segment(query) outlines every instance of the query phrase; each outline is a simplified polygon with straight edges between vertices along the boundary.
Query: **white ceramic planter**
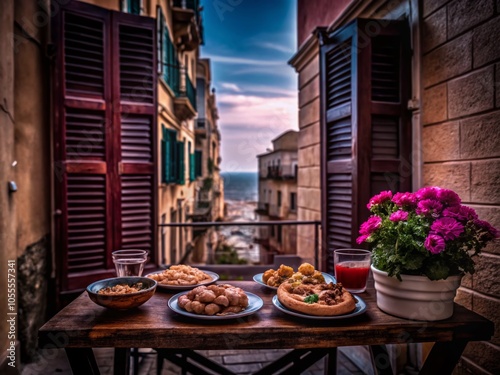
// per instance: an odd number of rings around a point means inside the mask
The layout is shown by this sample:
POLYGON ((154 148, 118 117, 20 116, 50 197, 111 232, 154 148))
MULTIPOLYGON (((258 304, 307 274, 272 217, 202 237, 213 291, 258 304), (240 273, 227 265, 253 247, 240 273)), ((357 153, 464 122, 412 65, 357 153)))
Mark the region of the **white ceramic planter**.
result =
POLYGON ((389 314, 404 318, 415 320, 433 321, 446 319, 452 316, 453 312, 453 301, 461 281, 462 276, 451 276, 444 280, 433 281, 424 276, 401 275, 403 281, 399 281, 396 277, 389 277, 386 272, 378 270, 372 265, 371 267, 374 279, 377 299, 377 306, 383 311, 389 314))

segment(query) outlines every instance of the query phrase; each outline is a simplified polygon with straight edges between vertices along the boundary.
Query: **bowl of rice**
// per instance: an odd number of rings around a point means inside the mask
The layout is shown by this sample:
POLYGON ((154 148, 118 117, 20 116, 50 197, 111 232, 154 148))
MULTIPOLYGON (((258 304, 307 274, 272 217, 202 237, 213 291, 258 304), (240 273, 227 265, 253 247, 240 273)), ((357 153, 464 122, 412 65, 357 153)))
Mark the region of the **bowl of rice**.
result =
POLYGON ((106 308, 121 310, 126 310, 138 307, 148 301, 154 294, 158 283, 154 280, 146 277, 130 276, 132 277, 116 277, 97 281, 89 285, 86 289, 90 299, 95 303, 106 308))

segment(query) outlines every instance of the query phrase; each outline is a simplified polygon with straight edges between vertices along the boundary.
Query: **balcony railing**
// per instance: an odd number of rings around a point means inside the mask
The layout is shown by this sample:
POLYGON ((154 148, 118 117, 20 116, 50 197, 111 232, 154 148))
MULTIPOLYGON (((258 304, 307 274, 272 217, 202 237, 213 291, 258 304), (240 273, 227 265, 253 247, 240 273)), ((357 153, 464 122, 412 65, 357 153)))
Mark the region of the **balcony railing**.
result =
MULTIPOLYGON (((188 38, 182 38, 190 41, 184 45, 189 49, 187 50, 192 50, 199 43, 203 44, 203 23, 202 21, 200 4, 199 0, 174 0, 173 5, 173 9, 174 20, 179 23, 188 22, 194 22, 195 29, 190 31, 194 33, 188 38), (194 20, 189 20, 189 18, 186 18, 186 11, 192 11, 192 15, 194 12, 194 20)), ((186 28, 183 29, 187 30, 186 28)))
POLYGON ((164 78, 178 99, 186 99, 189 103, 191 108, 184 108, 188 104, 183 100, 182 100, 175 104, 177 105, 177 116, 183 119, 195 117, 196 111, 196 90, 190 79, 184 66, 176 64, 164 64, 164 78))
MULTIPOLYGON (((189 243, 179 256, 180 263, 201 265, 207 269, 213 267, 218 267, 232 274, 228 276, 250 278, 254 274, 271 268, 276 261, 275 257, 286 256, 291 257, 296 256, 298 232, 297 227, 302 226, 314 226, 313 236, 310 240, 314 252, 313 259, 303 259, 301 260, 313 263, 317 269, 321 269, 319 262, 319 233, 320 221, 261 221, 259 222, 207 222, 185 223, 170 223, 160 224, 159 227, 182 233, 182 228, 192 228, 194 232, 202 236, 211 229, 218 233, 225 232, 218 237, 224 239, 228 243, 232 243, 228 237, 235 236, 245 233, 246 237, 251 237, 253 242, 245 251, 237 247, 242 241, 232 241, 236 244, 232 250, 237 252, 241 256, 240 251, 244 256, 247 251, 257 251, 259 261, 238 265, 221 261, 227 259, 227 253, 229 246, 220 246, 222 243, 212 243, 214 236, 205 236, 206 241, 204 251, 201 255, 202 261, 198 260, 193 262, 191 258, 196 256, 200 259, 200 254, 196 255, 196 248, 189 243), (285 228, 295 229, 289 232, 285 232, 285 228)), ((166 264, 165 254, 163 254, 163 263, 166 264)), ((169 232, 162 229, 162 233, 169 232)))
POLYGON ((297 178, 297 165, 280 165, 278 166, 267 166, 267 173, 261 174, 261 178, 266 179, 286 180, 288 179, 292 180, 297 178))

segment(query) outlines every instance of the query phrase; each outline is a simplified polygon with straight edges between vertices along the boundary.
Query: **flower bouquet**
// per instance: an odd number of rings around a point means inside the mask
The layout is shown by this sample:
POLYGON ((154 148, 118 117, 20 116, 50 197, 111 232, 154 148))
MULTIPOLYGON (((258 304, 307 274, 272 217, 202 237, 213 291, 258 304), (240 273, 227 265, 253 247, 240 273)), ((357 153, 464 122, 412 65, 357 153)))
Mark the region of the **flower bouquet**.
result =
POLYGON ((488 223, 479 219, 474 209, 461 204, 461 199, 454 191, 437 187, 425 187, 414 193, 397 193, 393 195, 390 191, 385 191, 371 198, 367 206, 372 214, 360 227, 360 235, 357 240, 357 244, 368 243, 372 249, 372 257, 373 265, 376 269, 387 272, 388 276, 396 276, 401 282, 401 274, 426 276, 431 280, 447 279, 450 275, 458 275, 466 273, 474 273, 474 262, 472 257, 476 255, 491 241, 499 237, 499 232, 488 223))

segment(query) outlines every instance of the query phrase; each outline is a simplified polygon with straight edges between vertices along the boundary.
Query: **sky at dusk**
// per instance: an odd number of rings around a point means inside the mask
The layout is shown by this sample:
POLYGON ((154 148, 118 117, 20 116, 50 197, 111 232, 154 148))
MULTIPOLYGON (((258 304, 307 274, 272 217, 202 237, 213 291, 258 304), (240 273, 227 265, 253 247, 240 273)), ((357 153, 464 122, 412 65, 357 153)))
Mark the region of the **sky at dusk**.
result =
POLYGON ((298 129, 297 76, 293 68, 286 63, 296 51, 296 0, 202 0, 204 22, 205 44, 202 48, 201 57, 211 58, 212 80, 216 90, 221 136, 222 170, 226 172, 257 170, 257 155, 272 147, 271 140, 288 129, 298 129))

